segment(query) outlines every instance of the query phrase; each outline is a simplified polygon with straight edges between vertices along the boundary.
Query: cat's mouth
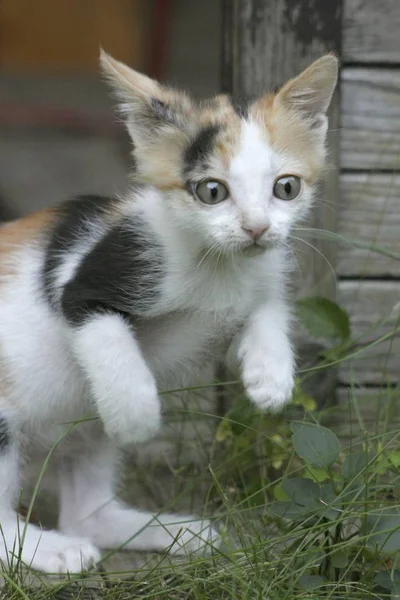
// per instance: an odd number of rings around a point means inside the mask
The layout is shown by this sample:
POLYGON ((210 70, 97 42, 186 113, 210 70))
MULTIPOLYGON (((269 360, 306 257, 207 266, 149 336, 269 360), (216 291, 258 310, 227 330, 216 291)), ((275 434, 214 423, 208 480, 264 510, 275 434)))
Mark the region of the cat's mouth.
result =
POLYGON ((272 243, 269 241, 264 241, 261 243, 260 243, 256 241, 248 243, 241 247, 241 252, 242 252, 247 255, 253 256, 254 255, 260 254, 264 252, 272 246, 272 243))

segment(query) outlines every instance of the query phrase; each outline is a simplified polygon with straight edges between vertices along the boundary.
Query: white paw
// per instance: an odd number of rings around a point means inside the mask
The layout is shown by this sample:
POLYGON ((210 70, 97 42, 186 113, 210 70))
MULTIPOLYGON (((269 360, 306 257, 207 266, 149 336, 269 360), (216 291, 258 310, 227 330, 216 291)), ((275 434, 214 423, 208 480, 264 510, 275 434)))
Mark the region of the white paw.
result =
POLYGON ((75 540, 71 539, 70 544, 62 548, 44 551, 39 548, 37 553, 33 558, 31 566, 36 569, 51 573, 79 573, 89 569, 99 562, 101 556, 99 551, 91 542, 83 540, 75 540))
POLYGON ((116 406, 115 413, 112 417, 104 419, 104 427, 107 435, 115 441, 120 446, 127 446, 138 443, 145 442, 152 438, 159 432, 161 425, 161 404, 159 399, 155 382, 151 375, 148 381, 138 382, 132 391, 132 398, 125 398, 123 402, 116 402, 116 406))
POLYGON ((12 543, 7 545, 7 555, 5 563, 15 564, 20 557, 24 565, 34 569, 48 573, 79 573, 87 570, 99 562, 101 556, 99 551, 90 541, 83 538, 71 538, 58 533, 54 531, 44 531, 40 532, 36 527, 34 531, 29 527, 28 534, 24 541, 21 554, 19 551, 18 543, 15 543, 15 537, 12 543))
POLYGON ((181 554, 196 553, 200 552, 204 554, 211 554, 214 548, 220 547, 222 542, 221 536, 219 532, 213 528, 210 521, 205 519, 200 519, 193 517, 187 517, 183 523, 168 526, 168 530, 169 534, 174 540, 171 550, 171 554, 181 554))
POLYGON ((243 355, 242 364, 242 380, 248 397, 262 410, 277 411, 281 409, 291 398, 294 385, 294 362, 291 350, 279 360, 273 356, 273 351, 262 348, 250 350, 243 355))

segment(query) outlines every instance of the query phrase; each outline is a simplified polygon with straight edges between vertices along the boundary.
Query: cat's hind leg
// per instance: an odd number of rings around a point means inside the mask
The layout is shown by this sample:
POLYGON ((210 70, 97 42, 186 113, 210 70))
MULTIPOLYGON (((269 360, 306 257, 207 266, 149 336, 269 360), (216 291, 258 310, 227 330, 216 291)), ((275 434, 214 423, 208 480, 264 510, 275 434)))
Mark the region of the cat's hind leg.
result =
POLYGON ((155 515, 150 512, 142 511, 129 507, 115 498, 114 478, 116 461, 114 451, 106 440, 104 445, 80 460, 70 464, 68 469, 63 468, 60 472, 61 493, 60 502, 60 530, 68 534, 88 537, 98 548, 107 549, 162 551, 168 549, 171 553, 180 554, 200 551, 211 552, 213 546, 220 546, 220 536, 208 520, 193 516, 172 514, 155 515))
POLYGON ((100 553, 90 540, 78 537, 69 537, 55 531, 46 531, 32 524, 27 524, 20 518, 15 510, 15 505, 18 500, 19 482, 19 466, 18 429, 12 415, 1 410, 0 403, 0 561, 5 569, 20 563, 38 570, 50 573, 73 573, 88 569, 100 559, 100 553))

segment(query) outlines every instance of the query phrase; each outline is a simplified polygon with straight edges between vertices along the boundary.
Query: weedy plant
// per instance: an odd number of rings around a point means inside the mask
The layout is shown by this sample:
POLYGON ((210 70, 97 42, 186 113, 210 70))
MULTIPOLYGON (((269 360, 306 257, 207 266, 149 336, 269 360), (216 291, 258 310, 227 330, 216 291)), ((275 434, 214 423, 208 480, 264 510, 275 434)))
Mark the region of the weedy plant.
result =
MULTIPOLYGON (((221 472, 219 484, 236 496, 236 503, 250 511, 264 506, 262 517, 268 539, 264 544, 265 564, 274 565, 267 597, 283 599, 296 596, 317 600, 321 598, 400 598, 399 552, 400 548, 400 493, 398 431, 380 431, 377 422, 374 434, 363 431, 363 422, 357 435, 341 442, 333 431, 320 423, 329 422, 330 409, 318 410, 316 401, 302 390, 303 385, 318 370, 336 365, 350 356, 360 354, 371 345, 361 346, 359 339, 352 339, 349 315, 342 307, 324 297, 301 298, 297 304, 298 314, 307 332, 325 343, 315 363, 300 372, 292 403, 284 415, 272 417, 256 414, 244 400, 237 402, 218 427, 216 439, 226 446, 227 452, 236 469, 236 479, 232 477, 232 470, 221 472)), ((372 398, 378 411, 380 400, 372 398)), ((394 398, 397 390, 388 391, 394 398)))
POLYGON ((292 440, 296 458, 302 459, 296 476, 285 476, 275 489, 275 496, 281 499, 269 505, 268 514, 272 519, 276 519, 281 530, 287 532, 290 542, 284 553, 294 553, 293 568, 303 570, 297 581, 298 587, 307 590, 317 588, 329 595, 332 589, 336 588, 335 594, 344 593, 356 582, 370 593, 376 583, 395 593, 399 573, 395 570, 396 554, 400 549, 400 511, 397 499, 398 473, 398 451, 367 436, 359 449, 348 446, 341 449, 338 438, 332 431, 320 425, 308 422, 291 422, 292 440))

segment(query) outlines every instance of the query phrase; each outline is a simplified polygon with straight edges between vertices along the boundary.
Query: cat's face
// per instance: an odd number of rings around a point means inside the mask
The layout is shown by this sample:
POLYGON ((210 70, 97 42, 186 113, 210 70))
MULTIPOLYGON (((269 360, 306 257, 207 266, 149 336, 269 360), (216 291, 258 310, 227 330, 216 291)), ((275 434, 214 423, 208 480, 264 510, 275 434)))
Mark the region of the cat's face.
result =
POLYGON ((128 129, 134 144, 136 178, 161 190, 167 207, 175 223, 192 233, 204 248, 229 253, 258 253, 287 239, 291 229, 307 212, 324 166, 327 123, 326 113, 337 81, 337 60, 332 54, 319 59, 295 79, 291 80, 275 94, 268 94, 245 106, 237 107, 228 96, 221 95, 207 101, 196 102, 183 93, 172 90, 132 70, 103 53, 102 58, 103 69, 122 99, 128 129))

